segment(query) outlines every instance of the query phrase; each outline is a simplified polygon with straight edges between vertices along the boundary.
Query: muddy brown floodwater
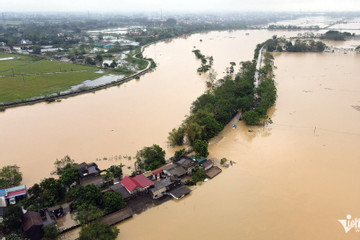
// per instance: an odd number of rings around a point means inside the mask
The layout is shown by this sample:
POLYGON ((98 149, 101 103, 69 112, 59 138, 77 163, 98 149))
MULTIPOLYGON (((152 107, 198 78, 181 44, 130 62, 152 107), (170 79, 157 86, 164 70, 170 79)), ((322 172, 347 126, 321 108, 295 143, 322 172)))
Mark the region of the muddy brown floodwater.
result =
MULTIPOLYGON (((353 54, 282 53, 275 54, 276 76, 278 95, 276 105, 268 112, 274 123, 265 127, 247 127, 242 123, 235 120, 229 124, 219 136, 211 140, 210 149, 211 157, 221 158, 226 157, 236 163, 214 179, 200 185, 187 197, 179 201, 171 201, 147 211, 119 225, 120 230, 119 239, 125 240, 158 239, 355 239, 360 235, 353 230, 346 234, 338 220, 350 214, 354 217, 360 217, 360 182, 358 177, 360 170, 360 113, 351 106, 360 105, 360 56, 353 54), (231 128, 233 124, 239 125, 236 129, 231 128)), ((177 39, 167 43, 159 43, 148 48, 144 54, 154 58, 160 65, 155 72, 121 86, 68 99, 56 104, 40 104, 8 110, 0 115, 0 132, 1 136, 0 153, 1 165, 17 163, 23 172, 25 182, 29 184, 47 176, 55 159, 68 154, 78 161, 93 161, 97 158, 110 157, 118 154, 133 155, 144 146, 156 143, 166 148, 167 133, 175 126, 180 124, 192 101, 204 91, 206 78, 196 75, 196 68, 200 65, 191 52, 194 45, 205 54, 214 56, 215 69, 220 75, 230 61, 240 61, 252 59, 254 46, 275 34, 282 36, 283 32, 249 31, 250 35, 246 36, 244 31, 230 32, 213 32, 206 34, 196 34, 186 39, 177 39)), ((98 161, 100 167, 105 167, 117 161, 98 161)), ((67 240, 76 238, 77 230, 66 235, 67 240)))

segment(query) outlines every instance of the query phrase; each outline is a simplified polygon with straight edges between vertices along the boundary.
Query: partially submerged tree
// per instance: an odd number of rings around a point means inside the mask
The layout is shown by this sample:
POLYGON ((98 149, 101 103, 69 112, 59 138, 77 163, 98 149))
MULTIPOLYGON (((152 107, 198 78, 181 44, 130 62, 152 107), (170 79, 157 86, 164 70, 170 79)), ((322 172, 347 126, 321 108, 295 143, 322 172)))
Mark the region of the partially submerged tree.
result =
POLYGON ((54 163, 55 167, 55 171, 51 174, 55 174, 60 175, 62 171, 66 168, 70 166, 74 166, 76 165, 74 160, 69 157, 71 156, 67 155, 60 159, 61 160, 57 159, 54 163))
POLYGON ((177 151, 176 151, 174 155, 174 158, 175 160, 178 159, 185 154, 186 150, 185 152, 185 149, 181 149, 177 151))
POLYGON ((123 173, 122 168, 125 165, 121 164, 119 165, 113 165, 109 167, 106 171, 105 177, 106 179, 119 178, 119 179, 122 178, 123 173))
POLYGON ((65 186, 69 187, 72 183, 80 181, 79 180, 80 174, 80 170, 77 168, 72 166, 66 165, 69 167, 67 167, 61 171, 60 178, 60 179, 65 186))
POLYGON ((138 151, 136 156, 137 160, 136 162, 137 164, 138 169, 151 170, 155 169, 160 166, 164 164, 165 164, 165 151, 158 145, 154 144, 153 146, 149 147, 144 147, 142 150, 138 151))
POLYGON ((207 157, 209 155, 208 148, 208 142, 205 140, 198 140, 200 139, 196 140, 195 141, 193 145, 193 150, 195 151, 196 155, 196 157, 207 157))
POLYGON ((171 146, 176 146, 176 145, 180 146, 183 145, 184 142, 185 130, 184 126, 181 126, 177 129, 172 129, 172 130, 169 134, 168 139, 171 146))

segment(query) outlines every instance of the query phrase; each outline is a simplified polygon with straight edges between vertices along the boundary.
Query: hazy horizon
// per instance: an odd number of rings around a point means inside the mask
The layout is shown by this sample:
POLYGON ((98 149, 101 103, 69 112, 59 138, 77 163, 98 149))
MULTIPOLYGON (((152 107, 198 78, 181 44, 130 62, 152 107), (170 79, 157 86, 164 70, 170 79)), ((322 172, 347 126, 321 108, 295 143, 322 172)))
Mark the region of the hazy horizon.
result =
POLYGON ((124 0, 120 1, 110 0, 102 0, 101 2, 93 0, 78 0, 74 1, 66 0, 59 1, 49 0, 0 0, 2 6, 0 11, 3 12, 89 12, 103 13, 126 12, 155 12, 159 11, 168 12, 240 12, 265 12, 263 11, 276 12, 286 11, 293 12, 338 12, 347 11, 351 12, 360 11, 360 1, 356 0, 345 0, 341 1, 337 0, 272 0, 271 2, 264 0, 255 0, 251 1, 237 0, 200 0, 196 1, 190 0, 175 1, 157 0, 140 0, 136 1, 124 0))

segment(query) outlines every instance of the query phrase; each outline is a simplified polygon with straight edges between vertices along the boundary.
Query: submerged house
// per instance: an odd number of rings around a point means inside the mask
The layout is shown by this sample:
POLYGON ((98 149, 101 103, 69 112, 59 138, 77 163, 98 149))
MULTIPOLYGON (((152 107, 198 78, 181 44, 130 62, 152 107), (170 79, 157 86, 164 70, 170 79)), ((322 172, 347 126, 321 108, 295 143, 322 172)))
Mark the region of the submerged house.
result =
POLYGON ((187 172, 184 168, 175 164, 171 164, 164 167, 163 166, 163 171, 167 176, 172 177, 177 177, 181 178, 185 176, 186 176, 187 172))
POLYGON ((98 164, 92 163, 88 164, 84 162, 83 163, 76 165, 76 169, 77 167, 80 171, 80 177, 94 176, 99 175, 101 171, 100 170, 97 165, 98 164))
POLYGON ((169 177, 156 182, 155 181, 154 187, 150 189, 150 192, 154 200, 162 197, 163 196, 170 190, 175 187, 178 183, 178 181, 172 181, 170 177, 169 177))
POLYGON ((213 167, 214 165, 212 161, 210 160, 206 160, 205 162, 201 164, 201 167, 206 171, 213 167))
POLYGON ((40 240, 43 236, 43 228, 42 230, 43 225, 43 221, 41 216, 39 212, 29 211, 24 214, 23 219, 22 226, 24 233, 25 237, 32 240, 40 240))
POLYGON ((197 161, 196 160, 191 158, 191 157, 184 156, 174 163, 177 164, 179 166, 183 167, 186 171, 188 175, 191 175, 193 170, 199 165, 197 161))
POLYGON ((136 177, 131 177, 127 176, 122 179, 120 183, 121 183, 121 185, 125 187, 125 188, 129 193, 129 194, 133 195, 137 193, 145 191, 150 187, 154 185, 154 183, 142 174, 138 175, 134 176, 136 177))
POLYGON ((131 194, 129 192, 123 185, 118 183, 119 184, 115 184, 110 187, 110 189, 111 191, 116 192, 122 195, 123 199, 127 201, 128 200, 131 198, 131 194))

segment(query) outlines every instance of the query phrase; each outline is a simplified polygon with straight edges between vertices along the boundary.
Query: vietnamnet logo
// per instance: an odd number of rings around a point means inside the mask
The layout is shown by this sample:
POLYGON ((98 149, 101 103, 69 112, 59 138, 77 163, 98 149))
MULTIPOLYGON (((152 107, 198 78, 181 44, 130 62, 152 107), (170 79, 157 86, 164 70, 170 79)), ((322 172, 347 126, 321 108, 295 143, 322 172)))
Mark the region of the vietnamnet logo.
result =
POLYGON ((360 218, 354 218, 353 220, 350 214, 348 214, 345 220, 338 220, 342 225, 344 227, 345 233, 349 232, 350 230, 354 228, 356 232, 360 232, 360 218))

